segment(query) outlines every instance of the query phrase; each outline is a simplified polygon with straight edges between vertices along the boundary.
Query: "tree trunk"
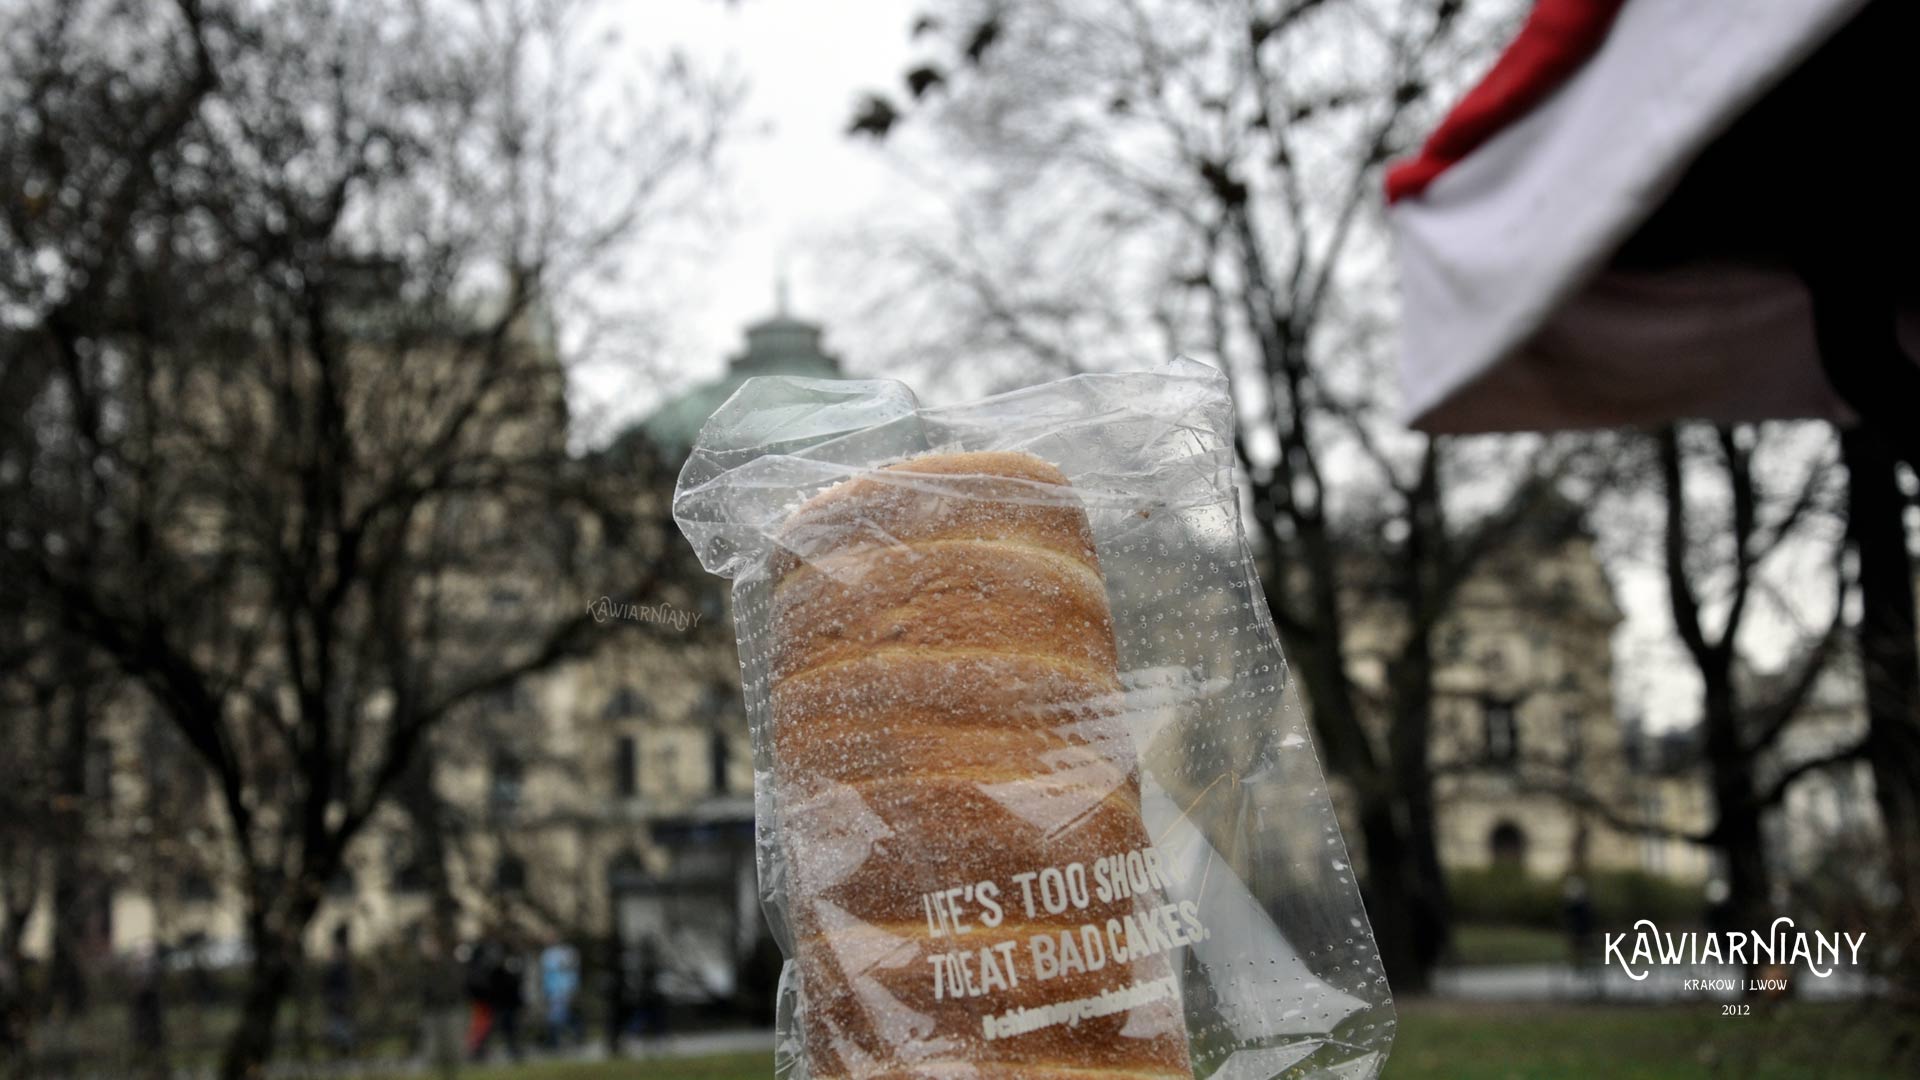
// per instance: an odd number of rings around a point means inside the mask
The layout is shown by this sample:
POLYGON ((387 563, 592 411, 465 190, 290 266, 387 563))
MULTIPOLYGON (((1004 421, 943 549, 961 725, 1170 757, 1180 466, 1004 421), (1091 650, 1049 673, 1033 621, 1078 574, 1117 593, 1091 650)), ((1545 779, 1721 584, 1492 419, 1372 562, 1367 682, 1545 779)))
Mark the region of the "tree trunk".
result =
POLYGON ((458 944, 460 908, 449 871, 450 847, 434 778, 434 755, 428 743, 413 757, 399 802, 407 815, 416 848, 412 853, 431 901, 425 955, 421 957, 423 984, 419 1005, 423 1012, 420 1029, 429 1063, 446 1078, 457 1074, 462 1054, 458 1019, 463 973, 454 956, 458 944))
MULTIPOLYGON (((1867 749, 1889 853, 1889 871, 1901 897, 1901 927, 1920 926, 1920 658, 1916 635, 1914 571, 1903 520, 1903 503, 1894 460, 1875 433, 1857 429, 1842 434, 1843 451, 1849 471, 1849 538, 1858 555, 1862 605, 1858 637, 1868 717, 1867 749)), ((1908 978, 1920 963, 1920 942, 1907 940, 1908 978)))
POLYGON ((1737 706, 1729 669, 1703 672, 1706 684, 1704 698, 1709 779, 1718 809, 1713 842, 1724 860, 1729 890, 1729 908, 1737 929, 1757 928, 1771 901, 1771 885, 1763 855, 1760 814, 1752 773, 1752 762, 1741 743, 1737 706))
POLYGON ((259 1080, 275 1049, 279 1013, 292 990, 304 953, 303 935, 317 907, 321 888, 302 888, 299 882, 284 883, 293 898, 269 897, 255 900, 255 913, 249 917, 249 940, 253 953, 237 1023, 221 1056, 220 1080, 259 1080))
POLYGON ((1396 995, 1420 995, 1429 988, 1430 965, 1423 959, 1422 941, 1429 936, 1430 916, 1422 911, 1411 856, 1392 798, 1363 794, 1360 809, 1360 830, 1365 846, 1367 873, 1363 893, 1368 915, 1386 975, 1396 995))
MULTIPOLYGON (((49 996, 55 1006, 71 1018, 81 1015, 88 1006, 88 988, 82 956, 91 942, 97 911, 97 882, 87 863, 87 771, 91 739, 92 694, 81 678, 74 678, 66 688, 67 704, 63 722, 56 722, 54 832, 64 840, 54 846, 51 867, 52 919, 49 966, 49 996)), ((84 669, 86 651, 68 642, 61 651, 62 670, 78 673, 84 669)))
MULTIPOLYGON (((1725 924, 1711 928, 1718 931, 1758 930, 1771 924, 1771 880, 1764 852, 1759 806, 1752 774, 1753 757, 1743 748, 1729 663, 1703 669, 1707 766, 1716 806, 1716 821, 1711 834, 1713 847, 1722 861, 1729 895, 1723 911, 1725 924)), ((1757 961, 1748 961, 1742 984, 1747 986, 1758 973, 1757 961)))
POLYGON ((1437 812, 1431 763, 1433 664, 1428 640, 1421 634, 1407 643, 1394 661, 1389 675, 1392 697, 1389 764, 1394 788, 1405 805, 1406 872, 1411 886, 1415 923, 1414 958, 1423 971, 1431 969, 1445 953, 1450 940, 1450 900, 1437 846, 1437 812))
POLYGON ((267 948, 257 944, 262 950, 251 965, 237 1025, 223 1052, 220 1074, 222 1080, 252 1080, 261 1075, 274 1050, 279 1012, 291 989, 294 969, 291 959, 279 948, 267 948))
POLYGON ((28 1076, 28 1003, 24 983, 25 958, 23 945, 26 922, 31 913, 31 908, 23 912, 8 912, 3 915, 6 924, 0 928, 0 1076, 11 1080, 28 1076))

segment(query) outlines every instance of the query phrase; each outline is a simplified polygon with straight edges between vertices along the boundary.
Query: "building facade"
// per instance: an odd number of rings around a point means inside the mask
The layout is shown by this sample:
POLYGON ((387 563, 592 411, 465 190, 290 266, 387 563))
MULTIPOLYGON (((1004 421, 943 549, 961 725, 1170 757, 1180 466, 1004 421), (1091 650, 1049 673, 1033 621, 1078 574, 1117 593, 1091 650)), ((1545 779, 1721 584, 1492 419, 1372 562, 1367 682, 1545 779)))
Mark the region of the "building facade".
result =
MULTIPOLYGON (((703 572, 676 538, 658 596, 611 597, 592 654, 547 670, 447 718, 421 750, 421 770, 355 839, 310 928, 309 954, 320 955, 343 926, 356 949, 379 949, 418 939, 446 912, 459 940, 498 937, 533 945, 549 940, 654 942, 676 998, 719 1001, 742 995, 742 974, 765 949, 753 860, 753 762, 724 583, 703 572)), ((244 958, 244 904, 224 854, 228 843, 215 795, 196 758, 138 690, 131 687, 102 707, 88 796, 100 849, 107 852, 88 951, 102 958, 167 952, 219 966, 244 958)), ((782 313, 748 327, 746 346, 721 378, 671 400, 581 467, 646 471, 661 481, 643 495, 655 519, 665 519, 678 462, 710 410, 754 375, 838 376, 838 362, 822 350, 820 327, 782 313)), ((539 567, 514 567, 509 559, 488 581, 470 583, 475 613, 548 599, 539 567)), ((48 955, 50 903, 43 899, 24 931, 26 953, 48 955)), ((510 551, 514 521, 476 521, 500 534, 502 551, 510 551)), ((552 410, 556 438, 564 438, 564 407, 552 410)))
MULTIPOLYGON (((1434 691, 1430 760, 1435 781, 1436 841, 1442 866, 1450 871, 1507 867, 1541 880, 1594 872, 1639 871, 1703 885, 1711 869, 1704 848, 1660 833, 1686 834, 1704 829, 1707 807, 1702 787, 1640 770, 1615 703, 1612 636, 1623 618, 1590 537, 1578 530, 1524 530, 1461 584, 1451 608, 1434 629, 1434 691)), ((1402 634, 1397 605, 1371 601, 1364 587, 1372 571, 1360 566, 1351 572, 1349 654, 1356 681, 1378 701, 1385 692, 1387 659, 1402 634)), ((1383 718, 1372 733, 1383 744, 1386 736, 1383 718)))

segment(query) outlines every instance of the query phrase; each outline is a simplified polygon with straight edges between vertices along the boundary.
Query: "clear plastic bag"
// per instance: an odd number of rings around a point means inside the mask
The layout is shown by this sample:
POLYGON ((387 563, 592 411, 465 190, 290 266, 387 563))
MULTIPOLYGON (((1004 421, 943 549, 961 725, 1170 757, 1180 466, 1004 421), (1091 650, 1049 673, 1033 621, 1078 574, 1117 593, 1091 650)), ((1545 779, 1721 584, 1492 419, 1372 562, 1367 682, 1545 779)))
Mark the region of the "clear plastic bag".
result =
POLYGON ((765 913, 788 959, 781 980, 776 1074, 793 1078, 1079 1078, 1106 1074, 1258 1080, 1286 1076, 1372 1077, 1384 1064, 1394 1025, 1390 995, 1328 795, 1243 535, 1233 473, 1233 408, 1219 372, 1182 360, 1156 372, 1083 375, 954 407, 923 408, 899 382, 753 378, 709 420, 679 481, 674 515, 709 570, 730 577, 754 752, 759 879, 765 913))

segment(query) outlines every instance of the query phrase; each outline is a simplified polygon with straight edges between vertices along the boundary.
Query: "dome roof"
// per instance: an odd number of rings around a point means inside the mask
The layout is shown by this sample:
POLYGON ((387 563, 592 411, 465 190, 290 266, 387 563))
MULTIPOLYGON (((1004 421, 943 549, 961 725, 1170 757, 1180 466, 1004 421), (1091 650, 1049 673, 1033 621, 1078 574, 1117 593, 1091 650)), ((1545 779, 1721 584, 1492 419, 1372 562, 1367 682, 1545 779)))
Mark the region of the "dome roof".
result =
POLYGON ((685 455, 707 419, 751 376, 786 375, 826 378, 843 378, 838 359, 825 351, 822 344, 823 328, 818 324, 792 317, 783 308, 774 315, 746 327, 746 348, 730 360, 728 371, 720 379, 700 385, 665 402, 638 425, 638 429, 659 448, 672 455, 685 455))

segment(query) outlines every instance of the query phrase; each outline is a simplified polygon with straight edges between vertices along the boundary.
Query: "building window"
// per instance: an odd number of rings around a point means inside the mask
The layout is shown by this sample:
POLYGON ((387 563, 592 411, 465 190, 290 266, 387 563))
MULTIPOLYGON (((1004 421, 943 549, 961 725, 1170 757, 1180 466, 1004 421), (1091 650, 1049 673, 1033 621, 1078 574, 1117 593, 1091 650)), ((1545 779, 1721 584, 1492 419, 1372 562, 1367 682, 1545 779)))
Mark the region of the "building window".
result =
POLYGON ((621 687, 610 696, 602 714, 604 720, 617 720, 645 716, 648 712, 647 702, 633 687, 621 687))
POLYGON ((716 730, 710 736, 711 792, 716 795, 722 795, 728 793, 731 751, 729 742, 724 732, 716 730))
POLYGON ((727 687, 710 684, 700 696, 693 711, 693 719, 718 723, 732 712, 733 698, 727 687))
POLYGON ((1485 758, 1489 764, 1513 766, 1519 755, 1516 710, 1514 702, 1505 700, 1489 699, 1483 703, 1484 737, 1485 758))
POLYGON ((1510 821, 1501 821, 1492 828, 1489 839, 1491 862, 1496 868, 1523 869, 1525 864, 1527 841, 1524 833, 1519 826, 1510 821))
POLYGON ((190 869, 183 873, 180 884, 180 897, 185 902, 212 902, 218 898, 217 888, 212 878, 202 870, 190 869))
POLYGON ((494 883, 496 890, 503 892, 519 892, 525 888, 526 880, 526 866, 524 860, 508 852, 501 856, 495 865, 494 883))
POLYGON ((1581 759, 1584 751, 1581 715, 1575 711, 1569 711, 1563 714, 1563 724, 1568 764, 1577 764, 1581 759))
POLYGON ((327 894, 336 899, 350 899, 356 894, 356 881, 353 873, 349 868, 341 867, 330 881, 327 888, 327 894))
POLYGON ((427 868, 414 843, 396 843, 391 850, 389 858, 391 888, 398 894, 416 894, 426 891, 428 884, 427 868))
POLYGON ((683 794, 688 786, 687 778, 682 775, 679 764, 680 748, 678 738, 663 739, 657 748, 651 751, 656 776, 661 778, 661 786, 675 794, 683 794))
POLYGON ((502 751, 495 754, 492 761, 488 792, 489 808, 496 814, 510 813, 519 808, 524 792, 524 769, 519 759, 509 752, 502 751))
POLYGON ((609 890, 616 893, 631 890, 643 884, 647 877, 644 863, 638 854, 629 849, 620 853, 610 860, 607 870, 609 890))
POLYGON ((617 795, 622 798, 632 798, 638 794, 639 782, 639 756, 638 741, 634 736, 624 735, 617 738, 615 760, 615 787, 617 795))

